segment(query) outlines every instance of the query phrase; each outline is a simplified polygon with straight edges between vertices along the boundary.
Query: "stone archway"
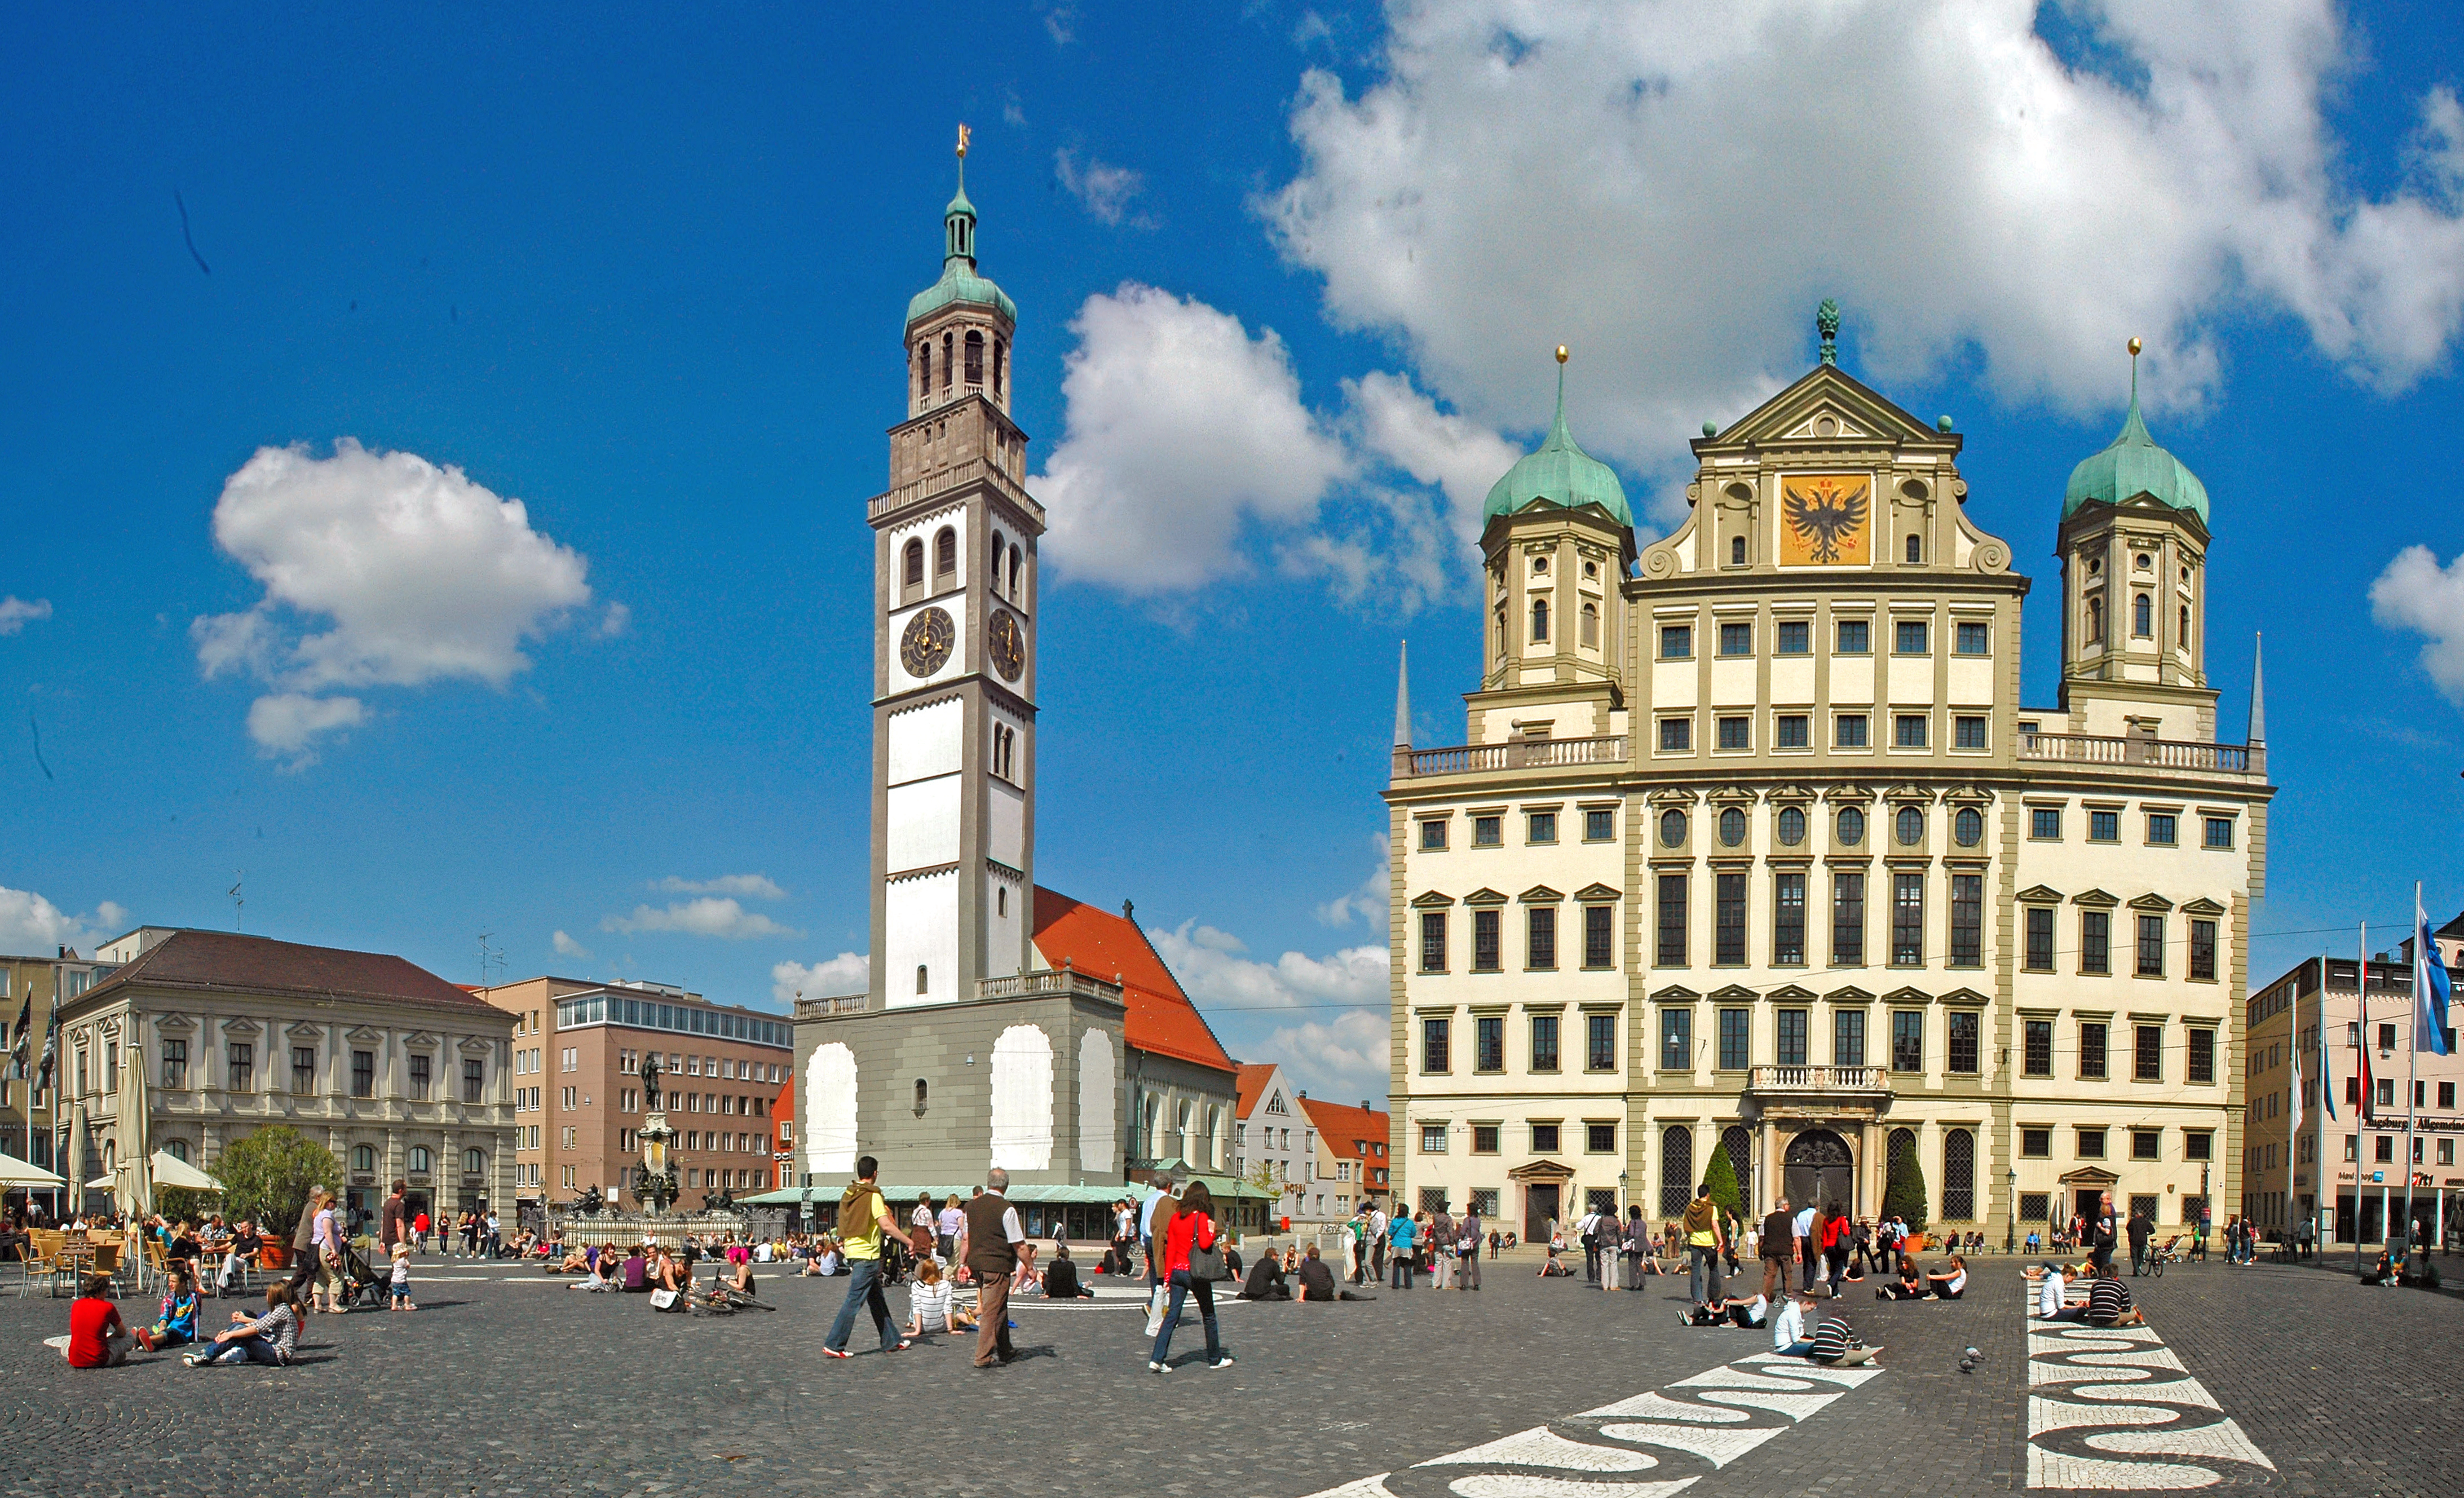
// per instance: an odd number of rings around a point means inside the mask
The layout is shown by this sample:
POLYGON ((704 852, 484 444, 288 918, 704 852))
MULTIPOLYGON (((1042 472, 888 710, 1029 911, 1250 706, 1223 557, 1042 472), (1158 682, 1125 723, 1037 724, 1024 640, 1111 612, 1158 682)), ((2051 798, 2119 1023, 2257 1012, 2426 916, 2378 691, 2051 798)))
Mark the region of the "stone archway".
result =
POLYGON ((1858 1209, 1853 1153, 1845 1139, 1832 1130, 1816 1128, 1800 1132, 1792 1137, 1785 1152, 1783 1166, 1783 1189, 1793 1209, 1837 1203, 1854 1217, 1858 1209))

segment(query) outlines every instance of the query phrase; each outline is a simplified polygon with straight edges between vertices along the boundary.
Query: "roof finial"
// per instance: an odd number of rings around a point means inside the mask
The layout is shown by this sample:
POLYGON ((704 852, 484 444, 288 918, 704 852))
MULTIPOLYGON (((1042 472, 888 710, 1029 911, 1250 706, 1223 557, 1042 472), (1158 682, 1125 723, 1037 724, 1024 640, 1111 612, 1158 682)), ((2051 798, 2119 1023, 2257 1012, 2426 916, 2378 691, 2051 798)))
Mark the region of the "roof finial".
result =
POLYGON ((971 128, 961 121, 957 126, 956 153, 957 160, 957 183, 959 195, 963 197, 964 165, 971 139, 971 128))
POLYGON ((1570 355, 1568 346, 1561 343, 1554 349, 1558 367, 1556 406, 1548 441, 1561 445, 1570 438, 1565 423, 1565 367, 1570 355))
POLYGON ((1825 365, 1837 365, 1837 341, 1840 319, 1839 306, 1836 298, 1824 297, 1817 307, 1815 321, 1820 341, 1819 362, 1825 365))
POLYGON ((2253 677, 2250 701, 2249 721, 2246 741, 2251 744, 2265 744, 2266 738, 2263 672, 2263 633, 2255 634, 2253 677))
POLYGON ((1398 749, 1408 749, 1412 741, 1408 681, 1408 641, 1403 641, 1398 650, 1398 678, 1396 710, 1394 746, 1398 749))
POLYGON ((2141 339, 2134 336, 2127 341, 2127 350, 2131 360, 2131 403, 2135 407, 2137 403, 2137 370, 2138 361, 2143 349, 2143 342, 2141 339))

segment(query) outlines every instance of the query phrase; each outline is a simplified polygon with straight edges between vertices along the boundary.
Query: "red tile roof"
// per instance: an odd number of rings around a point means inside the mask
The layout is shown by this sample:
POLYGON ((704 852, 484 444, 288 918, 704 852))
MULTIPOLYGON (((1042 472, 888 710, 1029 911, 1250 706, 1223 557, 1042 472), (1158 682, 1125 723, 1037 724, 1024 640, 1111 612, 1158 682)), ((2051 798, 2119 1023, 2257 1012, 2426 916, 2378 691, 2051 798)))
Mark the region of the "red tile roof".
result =
POLYGON ((1242 1064, 1238 1068, 1238 1086, 1237 1116, 1245 1119, 1249 1117, 1262 1099, 1267 1083, 1276 1068, 1273 1063, 1262 1064, 1242 1064))
POLYGON ((331 997, 402 1003, 492 1015, 497 1012, 478 997, 397 956, 318 947, 232 933, 181 929, 89 989, 87 998, 105 994, 121 985, 331 997))
POLYGON ((1228 1072, 1235 1066, 1161 958, 1131 918, 1094 908, 1040 886, 1035 892, 1033 944, 1046 964, 1054 968, 1065 966, 1123 985, 1126 1007, 1125 1037, 1128 1046, 1228 1072))
POLYGON ((1333 1104, 1305 1097, 1299 1101, 1328 1149, 1339 1158, 1364 1159, 1381 1170, 1391 1163, 1383 1152, 1390 1144, 1390 1114, 1385 1111, 1333 1104), (1376 1146, 1376 1151, 1362 1147, 1376 1146))

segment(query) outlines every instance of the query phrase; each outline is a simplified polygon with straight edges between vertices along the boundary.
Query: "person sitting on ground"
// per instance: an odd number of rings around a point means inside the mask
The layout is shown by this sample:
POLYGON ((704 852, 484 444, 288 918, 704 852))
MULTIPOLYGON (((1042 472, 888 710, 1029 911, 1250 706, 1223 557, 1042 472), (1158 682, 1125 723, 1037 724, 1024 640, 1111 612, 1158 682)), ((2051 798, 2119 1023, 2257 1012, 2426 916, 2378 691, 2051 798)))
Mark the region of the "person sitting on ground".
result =
POLYGON ((2401 1276, 2393 1262, 2391 1254, 2383 1250, 2369 1270, 2363 1274, 2361 1284, 2392 1288, 2399 1284, 2401 1276))
POLYGON ((688 1263, 681 1263, 662 1245, 656 1250, 655 1258, 650 1267, 650 1276, 656 1288, 672 1292, 690 1290, 692 1271, 688 1263))
POLYGON ((168 1270, 166 1291, 161 1303, 160 1316, 151 1325, 137 1330, 134 1335, 137 1346, 148 1352, 195 1342, 198 1335, 198 1298, 188 1261, 168 1270))
POLYGON ((750 1257, 732 1261, 732 1267, 715 1278, 715 1288, 722 1288, 736 1293, 749 1296, 754 1294, 754 1275, 750 1257))
POLYGON ((1300 1288, 1299 1298, 1305 1302, 1375 1301, 1376 1297, 1362 1295, 1337 1287, 1331 1267, 1324 1262, 1318 1245, 1312 1244, 1308 1247, 1296 1277, 1300 1288))
POLYGON ((926 1258, 918 1263, 914 1282, 910 1289, 910 1315, 905 1335, 912 1339, 935 1331, 953 1333, 976 1329, 977 1321, 955 1298, 953 1287, 937 1259, 926 1258))
POLYGON ((1773 1350, 1776 1355, 1787 1356, 1804 1356, 1810 1355, 1813 1345, 1805 1327, 1805 1313, 1814 1305, 1812 1296, 1791 1292, 1782 1294, 1777 1314, 1771 1318, 1773 1350))
POLYGON ((1241 1298, 1252 1301, 1289 1300, 1291 1296, 1282 1260, 1274 1253, 1263 1253, 1250 1270, 1240 1293, 1241 1298))
POLYGON ((70 1333, 64 1351, 70 1366, 79 1368, 117 1366, 124 1363, 134 1340, 110 1298, 113 1284, 110 1275, 93 1274, 80 1282, 78 1296, 72 1303, 70 1333))
POLYGON ((1535 1277, 1570 1277, 1573 1271, 1560 1257, 1564 1246, 1562 1236, 1552 1233, 1549 1241, 1545 1257, 1535 1277))
POLYGON ((1968 1273, 1963 1254, 1953 1253, 1945 1271, 1927 1274, 1927 1287, 1932 1294, 1939 1299, 1947 1301, 1960 1299, 1968 1282, 1968 1273))
POLYGON ((2129 1289, 2121 1281, 2118 1269, 2108 1264, 2101 1276, 2090 1286, 2085 1319, 2088 1324, 2101 1327, 2145 1325, 2144 1313, 2134 1307, 2129 1289))
POLYGON ((569 1250, 561 1261, 555 1261, 543 1266, 547 1272, 587 1272, 591 1269, 590 1256, 582 1246, 576 1245, 569 1250))
POLYGON ((583 1277, 568 1288, 579 1290, 600 1292, 620 1290, 623 1286, 617 1274, 618 1258, 613 1248, 596 1252, 583 1273, 583 1277))
POLYGON ((2026 1277, 2036 1282, 2035 1314, 2038 1319, 2078 1321, 2083 1318, 2085 1311, 2084 1303, 2074 1305, 2067 1303, 2066 1291, 2068 1282, 2060 1266, 2050 1263, 2023 1271, 2026 1277))
POLYGON ((1813 1362, 1828 1366, 1851 1366, 1866 1363, 1882 1349, 1865 1346, 1843 1317, 1830 1316, 1822 1319, 1815 1334, 1808 1355, 1813 1362))
POLYGON ((1730 1321, 1728 1308, 1732 1303, 1724 1297, 1714 1296, 1711 1300, 1694 1305, 1680 1312, 1682 1326, 1692 1328, 1728 1325, 1730 1321))
POLYGON ((1877 1287, 1875 1293, 1878 1299, 1892 1300, 1913 1300, 1923 1298, 1926 1290, 1920 1281, 1920 1271, 1916 1263, 1912 1258, 1903 1257, 1899 1277, 1896 1281, 1877 1287))
POLYGON ((298 1307, 286 1283, 275 1283, 266 1289, 266 1314, 253 1318, 242 1312, 232 1312, 231 1325, 216 1335, 212 1342, 187 1355, 183 1360, 191 1369, 213 1363, 252 1362, 277 1366, 290 1363, 296 1355, 300 1323, 298 1307))
POLYGON ((1035 1267, 1035 1245, 1030 1241, 1017 1244, 1017 1264, 1012 1275, 1010 1293, 1013 1297, 1041 1295, 1045 1293, 1043 1273, 1035 1267))
POLYGON ((1044 1273, 1045 1289, 1048 1297, 1058 1299, 1093 1298, 1093 1290, 1079 1281, 1077 1265, 1070 1255, 1067 1242, 1055 1242, 1055 1259, 1044 1273))
POLYGON ((1761 1328, 1767 1324, 1770 1311, 1770 1302, 1758 1292, 1750 1301, 1733 1299, 1728 1302, 1727 1311, 1730 1325, 1746 1329, 1761 1328))

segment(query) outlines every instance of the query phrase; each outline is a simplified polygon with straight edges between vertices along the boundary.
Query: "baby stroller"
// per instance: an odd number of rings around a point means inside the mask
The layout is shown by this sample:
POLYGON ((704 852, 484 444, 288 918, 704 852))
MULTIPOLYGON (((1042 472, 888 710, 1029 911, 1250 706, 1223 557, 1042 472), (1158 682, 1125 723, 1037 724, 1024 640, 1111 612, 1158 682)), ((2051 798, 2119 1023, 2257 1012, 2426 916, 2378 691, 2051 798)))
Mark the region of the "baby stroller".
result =
POLYGON ((342 1285, 342 1304, 347 1309, 356 1309, 363 1305, 379 1309, 389 1302, 389 1289, 385 1278, 372 1269, 367 1259, 357 1246, 346 1243, 342 1250, 338 1273, 342 1285))

